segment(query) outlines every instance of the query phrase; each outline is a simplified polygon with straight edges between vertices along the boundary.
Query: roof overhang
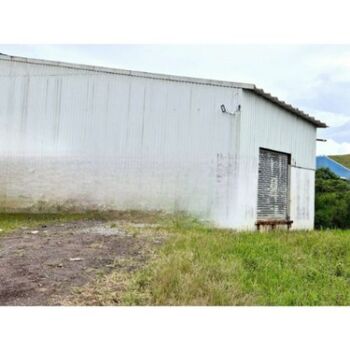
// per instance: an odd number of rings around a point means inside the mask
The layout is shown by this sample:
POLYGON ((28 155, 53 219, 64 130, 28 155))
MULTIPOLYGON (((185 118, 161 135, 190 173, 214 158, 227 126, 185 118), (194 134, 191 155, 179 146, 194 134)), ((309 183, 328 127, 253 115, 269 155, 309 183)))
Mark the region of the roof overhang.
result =
POLYGON ((256 86, 252 86, 254 87, 248 90, 251 90, 258 95, 270 101, 284 109, 304 119, 319 128, 327 128, 328 126, 324 123, 311 116, 299 109, 287 103, 268 93, 263 90, 256 87, 256 86))

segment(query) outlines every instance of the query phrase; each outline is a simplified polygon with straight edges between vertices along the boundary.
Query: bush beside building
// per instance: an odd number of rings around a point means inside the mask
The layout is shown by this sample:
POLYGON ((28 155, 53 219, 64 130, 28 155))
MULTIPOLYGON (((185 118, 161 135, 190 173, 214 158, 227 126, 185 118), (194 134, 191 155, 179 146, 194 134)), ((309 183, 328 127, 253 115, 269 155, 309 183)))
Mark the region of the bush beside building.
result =
POLYGON ((350 228, 350 182, 342 179, 327 168, 321 168, 316 171, 315 215, 315 228, 350 228))

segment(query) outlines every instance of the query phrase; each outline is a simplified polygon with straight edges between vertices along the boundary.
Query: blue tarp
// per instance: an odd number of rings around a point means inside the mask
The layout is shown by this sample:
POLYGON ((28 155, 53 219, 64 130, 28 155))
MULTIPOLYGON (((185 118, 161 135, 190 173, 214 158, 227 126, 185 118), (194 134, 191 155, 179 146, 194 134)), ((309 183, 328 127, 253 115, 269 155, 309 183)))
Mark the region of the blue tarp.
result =
POLYGON ((343 178, 350 180, 350 169, 349 169, 335 161, 330 158, 326 156, 317 156, 316 159, 316 167, 317 169, 322 168, 328 168, 334 173, 340 177, 343 178))

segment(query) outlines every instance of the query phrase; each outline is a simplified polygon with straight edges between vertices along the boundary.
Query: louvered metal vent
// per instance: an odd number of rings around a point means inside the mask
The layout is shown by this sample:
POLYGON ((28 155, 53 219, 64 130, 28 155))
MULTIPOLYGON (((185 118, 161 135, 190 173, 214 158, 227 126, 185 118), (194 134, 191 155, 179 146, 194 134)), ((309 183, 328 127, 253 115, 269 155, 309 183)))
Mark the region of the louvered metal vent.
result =
POLYGON ((260 149, 259 162, 258 193, 258 219, 274 220, 287 219, 288 215, 288 168, 289 158, 288 154, 281 153, 264 149, 260 149))

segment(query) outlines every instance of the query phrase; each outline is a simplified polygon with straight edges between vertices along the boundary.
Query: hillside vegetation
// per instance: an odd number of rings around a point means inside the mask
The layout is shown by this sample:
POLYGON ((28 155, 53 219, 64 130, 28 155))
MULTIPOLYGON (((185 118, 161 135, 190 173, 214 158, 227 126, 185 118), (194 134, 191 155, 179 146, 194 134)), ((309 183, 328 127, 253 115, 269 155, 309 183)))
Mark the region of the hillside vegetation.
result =
POLYGON ((350 228, 350 182, 346 180, 341 179, 327 168, 321 168, 316 171, 315 205, 315 228, 350 228))
POLYGON ((328 157, 330 158, 341 164, 346 167, 350 169, 350 154, 347 154, 343 155, 332 155, 328 157))

